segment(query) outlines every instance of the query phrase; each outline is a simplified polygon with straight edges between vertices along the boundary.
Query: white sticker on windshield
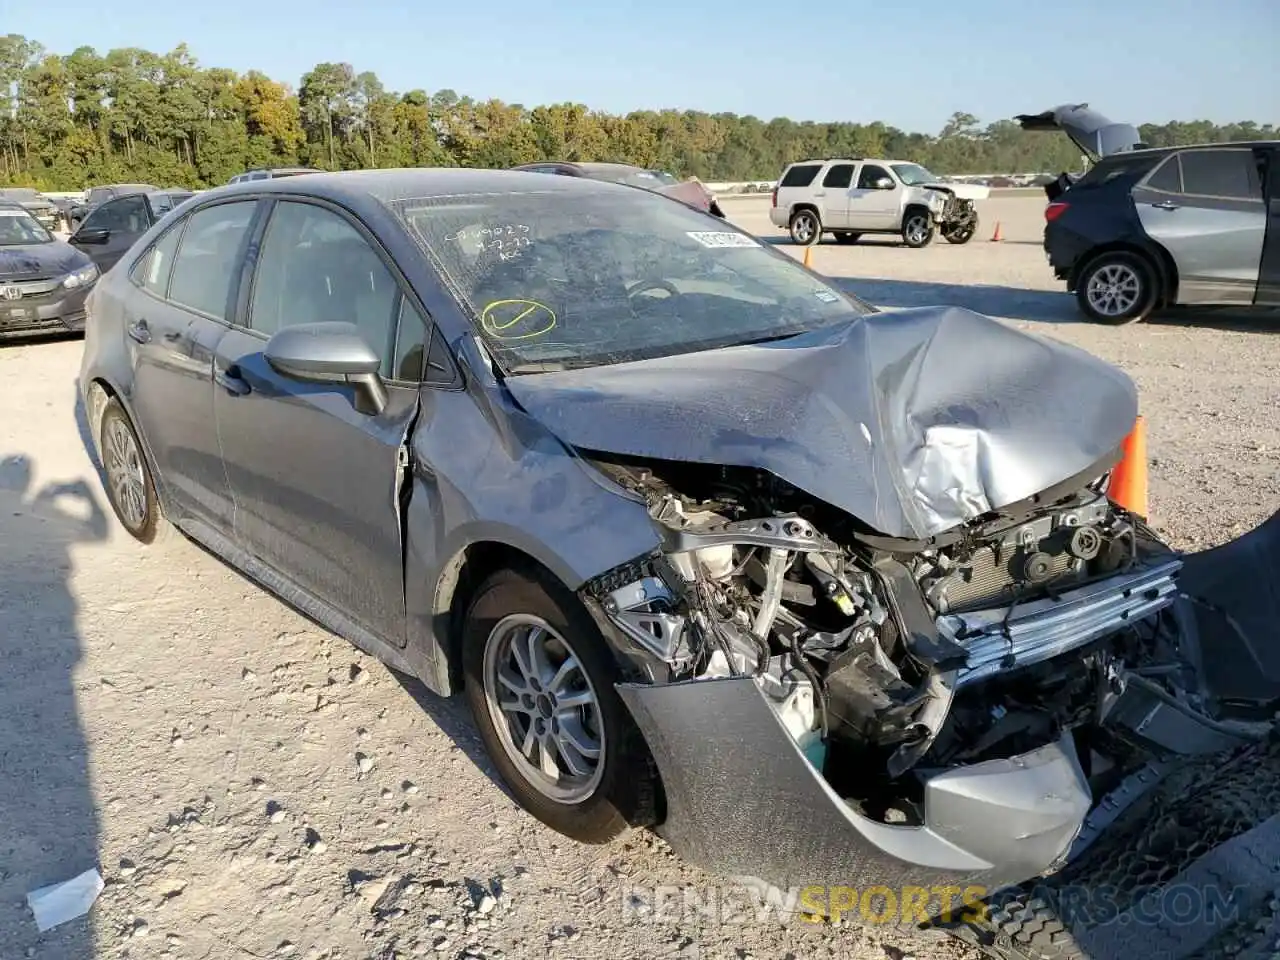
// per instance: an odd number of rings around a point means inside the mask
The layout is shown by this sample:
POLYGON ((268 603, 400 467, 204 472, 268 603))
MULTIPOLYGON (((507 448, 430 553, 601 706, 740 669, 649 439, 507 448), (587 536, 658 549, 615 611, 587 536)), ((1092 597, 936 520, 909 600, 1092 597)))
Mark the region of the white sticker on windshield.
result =
POLYGON ((830 291, 824 290, 819 290, 814 293, 815 298, 827 303, 833 303, 838 301, 839 299, 838 295, 830 291))
POLYGON ((687 236, 704 246, 710 248, 740 248, 757 246, 758 242, 753 238, 745 234, 734 232, 698 232, 687 232, 687 236))

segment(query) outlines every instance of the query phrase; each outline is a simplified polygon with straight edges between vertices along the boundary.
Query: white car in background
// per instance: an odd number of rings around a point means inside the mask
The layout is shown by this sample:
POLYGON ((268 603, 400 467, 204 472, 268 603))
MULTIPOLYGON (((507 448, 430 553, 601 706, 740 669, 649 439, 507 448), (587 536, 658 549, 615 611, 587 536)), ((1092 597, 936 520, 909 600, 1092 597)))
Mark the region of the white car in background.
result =
POLYGON ((819 242, 824 233, 833 233, 839 243, 854 243, 863 234, 899 234, 906 245, 915 249, 928 245, 937 231, 951 243, 964 244, 978 231, 978 214, 973 202, 988 198, 990 189, 980 185, 944 182, 921 165, 904 161, 873 159, 817 159, 796 162, 786 166, 773 193, 770 220, 775 226, 787 228, 796 244, 807 245, 819 242))

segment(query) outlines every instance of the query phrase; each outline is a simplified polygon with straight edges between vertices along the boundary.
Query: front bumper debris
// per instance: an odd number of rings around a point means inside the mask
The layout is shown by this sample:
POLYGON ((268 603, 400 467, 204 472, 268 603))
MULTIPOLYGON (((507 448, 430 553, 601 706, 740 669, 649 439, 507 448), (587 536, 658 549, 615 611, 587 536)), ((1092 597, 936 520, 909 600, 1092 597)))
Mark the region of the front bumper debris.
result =
POLYGON ((667 819, 659 831, 682 857, 717 874, 751 876, 782 887, 820 885, 924 887, 980 884, 989 891, 1045 873, 1063 858, 1082 825, 1092 798, 1069 738, 1006 760, 989 761, 940 773, 926 781, 924 797, 925 823, 920 826, 893 825, 873 820, 850 808, 803 756, 751 678, 730 678, 659 685, 620 684, 618 690, 644 735, 659 768, 667 798, 667 819), (708 736, 717 729, 728 735, 708 736))

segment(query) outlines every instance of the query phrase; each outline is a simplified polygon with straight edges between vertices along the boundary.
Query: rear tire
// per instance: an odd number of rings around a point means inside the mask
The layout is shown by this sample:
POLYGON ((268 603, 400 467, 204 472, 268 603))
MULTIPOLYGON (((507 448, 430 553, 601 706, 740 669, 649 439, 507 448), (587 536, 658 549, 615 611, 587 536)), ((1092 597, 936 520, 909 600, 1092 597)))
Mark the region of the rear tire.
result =
POLYGON ((835 233, 837 243, 844 244, 856 244, 860 238, 861 234, 853 232, 843 231, 835 233))
POLYGON ((802 246, 814 245, 820 242, 822 234, 822 226, 817 212, 809 208, 802 208, 792 213, 789 223, 789 231, 793 243, 802 246))
POLYGON ((466 698, 489 756, 519 804, 545 825, 581 843, 605 843, 631 826, 652 824, 656 808, 657 776, 648 748, 613 685, 621 679, 620 671, 596 625, 578 599, 542 571, 502 569, 493 574, 477 589, 464 626, 462 653, 466 698))
POLYGON ((1076 280, 1076 298, 1081 311, 1093 322, 1111 325, 1122 325, 1143 320, 1152 312, 1157 302, 1155 278, 1156 274, 1150 263, 1141 255, 1127 251, 1115 251, 1102 254, 1087 263, 1076 280))
POLYGON ((128 533, 142 544, 153 544, 168 531, 168 524, 162 514, 151 471, 138 436, 128 416, 117 399, 113 397, 106 404, 100 421, 99 434, 107 497, 117 518, 128 533))
POLYGON ((902 242, 910 248, 917 249, 927 246, 933 239, 935 228, 930 215, 927 211, 921 208, 912 208, 907 211, 904 217, 901 230, 902 242))

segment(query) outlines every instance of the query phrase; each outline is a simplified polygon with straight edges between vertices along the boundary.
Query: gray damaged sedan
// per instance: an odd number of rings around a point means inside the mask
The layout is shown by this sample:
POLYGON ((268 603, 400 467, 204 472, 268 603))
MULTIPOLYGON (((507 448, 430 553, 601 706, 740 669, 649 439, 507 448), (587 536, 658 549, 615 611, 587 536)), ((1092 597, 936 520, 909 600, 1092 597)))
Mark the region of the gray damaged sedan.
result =
POLYGON ((1256 587, 1279 570, 1277 520, 1217 552, 1183 557, 1103 491, 1139 407, 1129 378, 1086 353, 953 307, 878 312, 749 235, 672 199, 608 183, 508 171, 418 170, 324 174, 227 186, 196 197, 152 228, 94 290, 80 382, 112 505, 125 529, 146 544, 170 523, 316 620, 442 695, 464 691, 495 767, 518 801, 547 825, 582 842, 604 842, 630 825, 656 825, 682 854, 713 869, 778 883, 1004 887, 1084 863, 1098 843, 1119 850, 1144 828, 1135 804, 1219 771, 1227 756, 1275 776, 1276 749, 1266 743, 1280 690, 1274 595, 1256 587))

